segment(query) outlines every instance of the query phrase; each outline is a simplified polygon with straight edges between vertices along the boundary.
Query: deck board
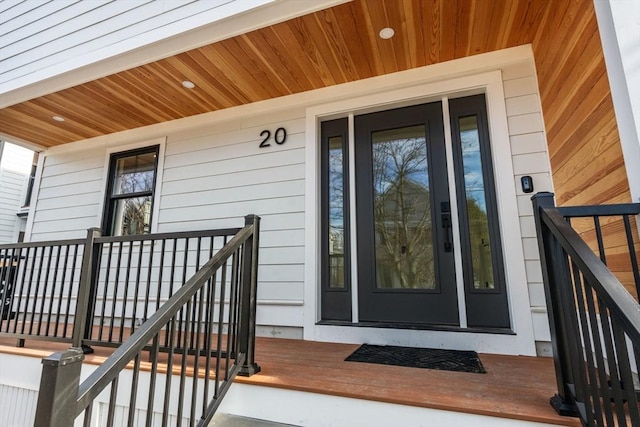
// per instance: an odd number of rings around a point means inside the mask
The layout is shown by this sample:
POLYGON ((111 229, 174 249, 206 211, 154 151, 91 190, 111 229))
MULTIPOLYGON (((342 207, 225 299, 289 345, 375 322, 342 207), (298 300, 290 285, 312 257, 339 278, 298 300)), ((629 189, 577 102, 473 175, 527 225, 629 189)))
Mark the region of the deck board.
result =
MULTIPOLYGON (((481 354, 480 358, 488 373, 482 374, 443 371, 343 361, 347 356, 356 349, 359 345, 317 342, 259 337, 256 343, 256 360, 263 370, 250 378, 236 377, 239 383, 271 387, 436 409, 570 426, 580 426, 579 420, 558 416, 549 405, 549 399, 554 393, 555 380, 552 360, 548 358, 481 354)), ((0 351, 42 357, 52 352, 66 348, 65 344, 48 342, 26 341, 26 348, 16 348, 14 339, 0 338, 0 351)), ((96 348, 96 353, 86 356, 86 363, 101 363, 113 348, 96 348)))

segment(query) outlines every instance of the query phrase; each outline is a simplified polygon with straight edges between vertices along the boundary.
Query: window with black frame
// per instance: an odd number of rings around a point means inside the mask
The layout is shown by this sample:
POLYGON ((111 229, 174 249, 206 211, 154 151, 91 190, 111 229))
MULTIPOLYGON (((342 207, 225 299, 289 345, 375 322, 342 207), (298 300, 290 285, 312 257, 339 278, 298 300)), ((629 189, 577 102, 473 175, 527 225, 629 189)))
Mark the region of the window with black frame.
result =
POLYGON ((105 206, 105 213, 103 223, 103 231, 105 235, 126 235, 145 234, 150 232, 153 206, 158 154, 159 146, 154 146, 114 154, 111 156, 109 168, 109 178, 105 206))

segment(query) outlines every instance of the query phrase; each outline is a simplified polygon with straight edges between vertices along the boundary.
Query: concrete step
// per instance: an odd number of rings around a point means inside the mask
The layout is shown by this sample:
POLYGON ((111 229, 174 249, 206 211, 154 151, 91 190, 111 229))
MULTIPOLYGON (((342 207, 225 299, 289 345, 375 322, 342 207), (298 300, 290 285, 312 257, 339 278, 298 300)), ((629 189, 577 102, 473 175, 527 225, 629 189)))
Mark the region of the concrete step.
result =
POLYGON ((211 424, 210 422, 209 427, 296 427, 290 424, 285 424, 252 418, 244 417, 236 415, 222 413, 218 412, 213 418, 211 424))

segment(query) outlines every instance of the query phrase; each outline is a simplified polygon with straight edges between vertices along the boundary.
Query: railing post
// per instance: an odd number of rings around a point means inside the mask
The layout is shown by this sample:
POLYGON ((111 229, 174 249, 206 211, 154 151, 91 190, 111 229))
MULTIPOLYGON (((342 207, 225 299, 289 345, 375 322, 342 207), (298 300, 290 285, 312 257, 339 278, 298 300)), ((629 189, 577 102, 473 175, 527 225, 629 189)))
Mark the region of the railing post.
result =
POLYGON ((76 410, 81 368, 84 355, 81 348, 70 348, 62 352, 55 353, 42 360, 43 367, 38 397, 34 427, 73 427, 76 416, 76 410))
POLYGON ((239 335, 238 339, 239 349, 239 353, 246 353, 246 359, 238 374, 247 377, 259 372, 261 368, 255 361, 256 294, 257 290, 258 253, 259 241, 260 218, 256 215, 247 215, 245 218, 245 226, 253 225, 253 232, 251 237, 244 243, 242 259, 241 296, 239 335))
POLYGON ((539 192, 531 198, 533 206, 544 286, 546 304, 557 384, 557 394, 550 398, 551 404, 558 414, 568 416, 577 416, 568 384, 574 382, 571 377, 567 331, 563 315, 562 294, 563 279, 560 275, 567 269, 561 268, 561 263, 567 262, 562 257, 562 251, 557 241, 553 240, 549 231, 541 219, 541 209, 555 207, 554 194, 549 192, 539 192))
POLYGON ((95 297, 96 275, 97 264, 99 252, 95 250, 95 239, 101 236, 101 230, 98 228, 91 228, 87 230, 87 236, 84 248, 81 273, 78 292, 74 322, 72 347, 82 348, 85 353, 90 353, 94 351, 89 346, 83 345, 83 339, 90 337, 93 319, 92 314, 95 297))

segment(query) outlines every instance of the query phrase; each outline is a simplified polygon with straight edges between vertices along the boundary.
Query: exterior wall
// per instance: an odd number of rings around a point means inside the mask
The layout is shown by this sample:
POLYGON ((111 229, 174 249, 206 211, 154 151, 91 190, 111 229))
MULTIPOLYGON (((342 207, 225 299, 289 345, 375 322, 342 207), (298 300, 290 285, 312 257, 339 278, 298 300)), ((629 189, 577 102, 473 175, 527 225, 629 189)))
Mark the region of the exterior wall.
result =
POLYGON ((17 235, 21 225, 21 220, 17 216, 18 211, 24 202, 26 184, 30 173, 33 159, 33 153, 32 151, 10 143, 0 141, 0 243, 7 243, 17 241, 17 235))
MULTIPOLYGON (((514 206, 505 206, 503 211, 512 215, 521 235, 526 267, 522 254, 504 254, 516 260, 517 282, 510 285, 520 301, 530 301, 534 311, 535 340, 544 341, 548 339, 544 318, 542 289, 529 196, 521 193, 519 176, 532 175, 536 191, 551 190, 550 174, 534 69, 529 48, 524 47, 509 53, 490 54, 483 59, 478 57, 374 79, 369 82, 349 84, 202 116, 91 141, 85 141, 48 150, 44 156, 36 206, 28 230, 30 240, 45 240, 83 237, 87 228, 100 225, 109 154, 144 144, 165 135, 162 173, 156 191, 155 206, 157 210, 152 225, 152 232, 163 232, 240 226, 244 215, 255 212, 262 217, 258 302, 258 321, 263 333, 301 336, 302 328, 315 323, 304 310, 314 311, 314 300, 307 292, 316 286, 314 279, 305 284, 305 269, 313 255, 305 250, 308 238, 305 227, 310 214, 305 207, 309 198, 315 198, 313 182, 309 182, 305 143, 314 135, 306 135, 309 107, 369 92, 375 88, 402 86, 411 94, 410 81, 416 84, 449 79, 453 75, 471 75, 493 69, 501 70, 504 99, 496 100, 506 111, 504 134, 491 136, 507 145, 499 147, 500 157, 512 151, 509 179, 499 185, 507 191, 498 199, 512 199, 514 206), (258 147, 264 129, 273 131, 284 126, 288 135, 286 143, 262 149, 258 147), (505 61, 512 65, 490 66, 492 61, 505 61), (513 54, 518 60, 503 60, 513 54)), ((533 348, 532 319, 524 320, 519 326, 533 348)), ((382 338, 388 331, 375 330, 382 338)), ((482 334, 466 334, 483 340, 482 334)), ((335 340, 350 340, 337 334, 335 340)), ((520 348, 510 351, 531 353, 520 348)), ((419 339, 423 341, 430 336, 426 333, 419 339)), ((484 351, 499 351, 489 346, 484 351)), ((513 237, 503 232, 503 239, 513 237)), ((494 162, 496 168, 504 168, 494 162)))
POLYGON ((547 147, 542 119, 539 95, 535 75, 535 69, 531 63, 504 69, 503 74, 508 121, 518 207, 529 297, 531 307, 535 341, 540 342, 550 341, 549 329, 546 311, 546 306, 531 198, 533 193, 525 194, 522 190, 520 180, 522 176, 528 175, 533 178, 534 191, 553 191, 547 147))

